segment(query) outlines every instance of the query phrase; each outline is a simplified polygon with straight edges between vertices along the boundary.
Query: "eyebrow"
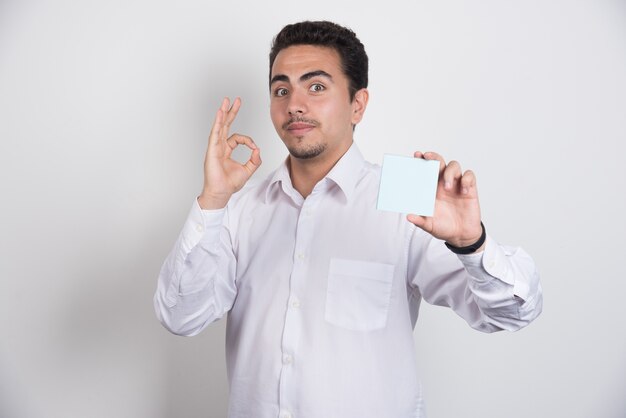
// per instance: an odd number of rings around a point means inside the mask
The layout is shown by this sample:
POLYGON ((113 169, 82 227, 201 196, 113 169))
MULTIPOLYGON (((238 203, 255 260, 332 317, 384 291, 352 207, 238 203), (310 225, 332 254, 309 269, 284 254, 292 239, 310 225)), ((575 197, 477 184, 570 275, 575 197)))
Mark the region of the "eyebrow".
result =
MULTIPOLYGON (((301 82, 306 81, 312 78, 320 76, 327 78, 332 81, 332 76, 326 72, 322 70, 316 70, 303 74, 299 79, 301 82)), ((281 81, 285 82, 289 82, 289 77, 283 74, 278 74, 271 78, 270 84, 281 81)))

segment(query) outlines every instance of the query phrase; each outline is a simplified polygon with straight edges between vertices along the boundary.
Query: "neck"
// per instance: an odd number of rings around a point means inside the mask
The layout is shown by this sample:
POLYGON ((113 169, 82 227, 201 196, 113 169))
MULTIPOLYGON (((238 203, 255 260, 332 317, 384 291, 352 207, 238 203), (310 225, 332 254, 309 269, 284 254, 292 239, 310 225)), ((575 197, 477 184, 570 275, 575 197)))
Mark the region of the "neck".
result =
POLYGON ((290 155, 288 161, 288 166, 293 187, 305 198, 310 195, 315 185, 327 175, 339 160, 351 146, 352 142, 346 146, 331 158, 323 158, 321 156, 309 159, 297 159, 290 155))

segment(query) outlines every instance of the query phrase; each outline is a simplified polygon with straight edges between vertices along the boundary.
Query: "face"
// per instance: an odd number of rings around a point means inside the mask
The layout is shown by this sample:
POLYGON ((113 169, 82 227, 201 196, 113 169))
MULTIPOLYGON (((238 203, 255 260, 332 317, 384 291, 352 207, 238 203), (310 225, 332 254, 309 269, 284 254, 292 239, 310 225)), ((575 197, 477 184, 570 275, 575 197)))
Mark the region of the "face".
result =
POLYGON ((270 88, 271 96, 271 118, 276 130, 288 149, 292 157, 300 160, 327 159, 337 161, 350 146, 352 142, 353 126, 361 121, 367 102, 367 90, 363 89, 356 93, 354 100, 350 100, 348 87, 350 80, 342 73, 340 55, 332 48, 308 45, 297 45, 281 50, 276 57, 272 67, 270 88))

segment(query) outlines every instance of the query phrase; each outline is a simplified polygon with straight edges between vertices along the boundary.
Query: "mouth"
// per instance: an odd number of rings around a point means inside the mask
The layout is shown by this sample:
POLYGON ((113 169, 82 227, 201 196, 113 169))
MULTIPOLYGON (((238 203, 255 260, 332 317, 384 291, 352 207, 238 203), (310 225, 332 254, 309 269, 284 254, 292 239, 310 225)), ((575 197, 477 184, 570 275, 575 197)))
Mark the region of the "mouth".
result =
POLYGON ((297 124, 293 124, 291 125, 287 128, 288 132, 289 132, 297 136, 303 135, 304 134, 312 130, 314 127, 313 125, 298 123, 297 124))
POLYGON ((298 121, 294 121, 286 124, 285 129, 290 133, 296 136, 300 136, 305 134, 312 130, 316 127, 316 124, 310 122, 298 121))

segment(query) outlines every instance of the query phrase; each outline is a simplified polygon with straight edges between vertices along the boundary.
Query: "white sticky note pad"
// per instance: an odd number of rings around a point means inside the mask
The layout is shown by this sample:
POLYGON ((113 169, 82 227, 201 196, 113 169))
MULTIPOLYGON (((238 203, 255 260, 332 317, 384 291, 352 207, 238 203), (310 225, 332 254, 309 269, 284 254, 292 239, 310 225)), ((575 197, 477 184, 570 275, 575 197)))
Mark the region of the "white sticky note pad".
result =
POLYGON ((377 209, 417 215, 432 216, 434 211, 436 193, 439 171, 439 161, 410 157, 385 154, 384 156, 377 205, 377 209))

